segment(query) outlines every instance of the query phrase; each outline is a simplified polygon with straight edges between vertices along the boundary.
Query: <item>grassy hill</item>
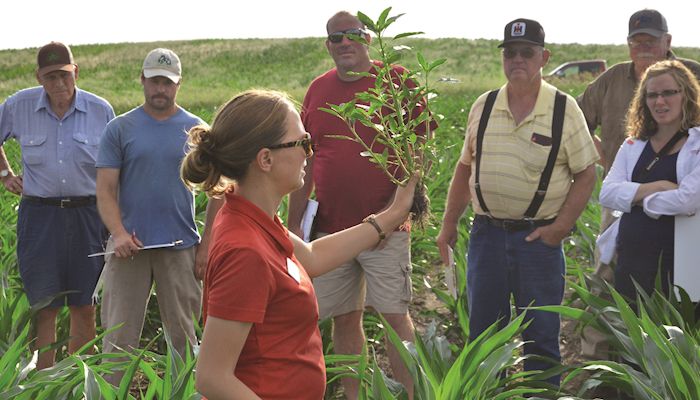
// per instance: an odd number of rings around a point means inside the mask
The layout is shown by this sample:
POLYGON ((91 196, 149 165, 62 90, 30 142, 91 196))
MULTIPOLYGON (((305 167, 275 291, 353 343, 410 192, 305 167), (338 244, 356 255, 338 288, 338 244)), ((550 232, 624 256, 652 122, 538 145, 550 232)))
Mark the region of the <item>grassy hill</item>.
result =
MULTIPOLYGON (((215 108, 238 92, 250 88, 272 88, 287 91, 300 102, 308 85, 315 76, 332 67, 332 62, 321 38, 298 39, 250 39, 181 41, 150 43, 126 43, 103 45, 80 45, 72 48, 76 61, 80 67, 79 86, 104 97, 111 102, 118 114, 143 102, 139 78, 142 61, 149 50, 158 46, 171 48, 180 56, 183 64, 183 83, 179 98, 180 104, 208 120, 215 108)), ((437 84, 446 97, 460 97, 465 100, 504 83, 497 40, 440 39, 414 39, 401 42, 426 55, 430 59, 446 57, 449 61, 440 68, 434 78, 451 77, 460 80, 455 84, 437 84)), ((37 49, 0 50, 0 97, 4 98, 17 90, 37 84, 34 75, 37 49)), ((628 59, 626 46, 600 45, 555 44, 548 47, 553 51, 550 63, 545 69, 546 73, 563 62, 577 59, 598 58, 606 59, 609 65, 628 59)), ((700 48, 683 48, 675 50, 679 56, 700 59, 700 48)), ((584 86, 583 82, 566 82, 563 89, 576 95, 584 86)), ((409 68, 416 65, 413 55, 401 62, 409 68)))

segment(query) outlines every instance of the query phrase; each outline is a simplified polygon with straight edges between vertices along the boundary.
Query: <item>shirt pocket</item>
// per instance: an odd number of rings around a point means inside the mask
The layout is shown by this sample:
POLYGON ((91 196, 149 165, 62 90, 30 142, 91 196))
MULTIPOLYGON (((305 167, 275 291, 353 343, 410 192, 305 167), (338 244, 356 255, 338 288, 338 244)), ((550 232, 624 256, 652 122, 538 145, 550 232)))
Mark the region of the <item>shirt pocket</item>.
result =
POLYGON ((523 146, 523 155, 521 158, 521 162, 524 172, 529 178, 538 180, 546 165, 549 154, 551 149, 551 145, 544 145, 531 141, 523 146))
POLYGON ((72 136, 74 144, 73 151, 73 158, 78 164, 91 167, 95 167, 99 146, 99 139, 81 132, 75 132, 72 136))
POLYGON ((39 165, 43 163, 45 153, 47 149, 45 145, 48 135, 45 131, 44 133, 35 133, 27 135, 22 135, 20 138, 20 142, 22 153, 22 157, 27 165, 39 165))

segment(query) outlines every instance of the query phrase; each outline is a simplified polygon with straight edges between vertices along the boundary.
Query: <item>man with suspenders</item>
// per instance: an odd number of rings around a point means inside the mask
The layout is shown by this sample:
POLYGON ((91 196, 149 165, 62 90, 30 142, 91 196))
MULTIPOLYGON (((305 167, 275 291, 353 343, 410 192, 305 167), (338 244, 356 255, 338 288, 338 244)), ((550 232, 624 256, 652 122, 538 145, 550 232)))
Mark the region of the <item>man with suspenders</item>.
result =
MULTIPOLYGON (((589 198, 596 180, 594 166, 598 156, 583 115, 575 100, 542 80, 541 70, 551 54, 544 46, 544 32, 537 20, 517 19, 506 25, 502 44, 503 68, 508 81, 501 89, 484 94, 475 101, 470 112, 465 143, 450 186, 442 227, 437 242, 443 261, 448 262, 448 248, 455 245, 459 220, 471 199, 475 216, 469 241, 467 274, 470 315, 470 339, 474 339, 497 320, 503 327, 510 319, 510 301, 511 295, 519 312, 530 306, 561 304, 564 291, 565 262, 561 241, 570 233, 589 198)), ((558 314, 539 311, 528 311, 529 327, 524 331, 525 353, 537 355, 560 361, 559 340, 560 319, 558 314)), ((526 359, 525 370, 545 370, 553 364, 540 360, 526 359)), ((559 385, 559 375, 547 379, 551 384, 559 385)))

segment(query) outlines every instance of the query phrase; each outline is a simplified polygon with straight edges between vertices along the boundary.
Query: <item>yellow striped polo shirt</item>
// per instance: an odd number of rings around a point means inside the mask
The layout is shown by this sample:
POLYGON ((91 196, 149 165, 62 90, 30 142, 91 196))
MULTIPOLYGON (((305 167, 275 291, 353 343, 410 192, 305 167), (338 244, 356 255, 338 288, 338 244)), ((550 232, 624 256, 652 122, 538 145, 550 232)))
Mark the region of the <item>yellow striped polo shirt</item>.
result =
MULTIPOLYGON (((556 88, 542 80, 536 104, 532 112, 517 127, 509 108, 506 84, 501 88, 493 107, 483 141, 480 170, 480 184, 483 198, 492 216, 496 218, 521 219, 533 198, 547 161, 551 145, 551 129, 556 88)), ((573 175, 582 171, 597 161, 598 156, 582 112, 573 98, 567 95, 561 145, 545 198, 534 219, 546 219, 556 217, 569 191, 573 175)), ((474 190, 476 167, 475 163, 476 139, 479 122, 488 93, 484 93, 474 103, 470 111, 465 140, 460 160, 464 164, 471 165, 470 192, 475 213, 484 214, 474 190)))

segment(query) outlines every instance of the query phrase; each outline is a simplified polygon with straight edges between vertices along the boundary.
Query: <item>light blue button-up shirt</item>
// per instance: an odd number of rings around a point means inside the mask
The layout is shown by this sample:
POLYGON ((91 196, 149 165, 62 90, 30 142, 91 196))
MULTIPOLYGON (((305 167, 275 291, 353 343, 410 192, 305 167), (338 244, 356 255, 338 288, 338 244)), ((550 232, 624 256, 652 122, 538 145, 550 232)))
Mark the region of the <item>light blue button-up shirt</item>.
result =
POLYGON ((48 96, 41 86, 19 91, 0 105, 0 137, 3 143, 10 138, 15 138, 20 144, 22 156, 23 174, 23 194, 41 197, 58 197, 95 195, 96 168, 95 163, 98 155, 99 143, 106 125, 115 116, 111 105, 103 98, 77 88, 73 104, 61 119, 51 109, 48 96))

